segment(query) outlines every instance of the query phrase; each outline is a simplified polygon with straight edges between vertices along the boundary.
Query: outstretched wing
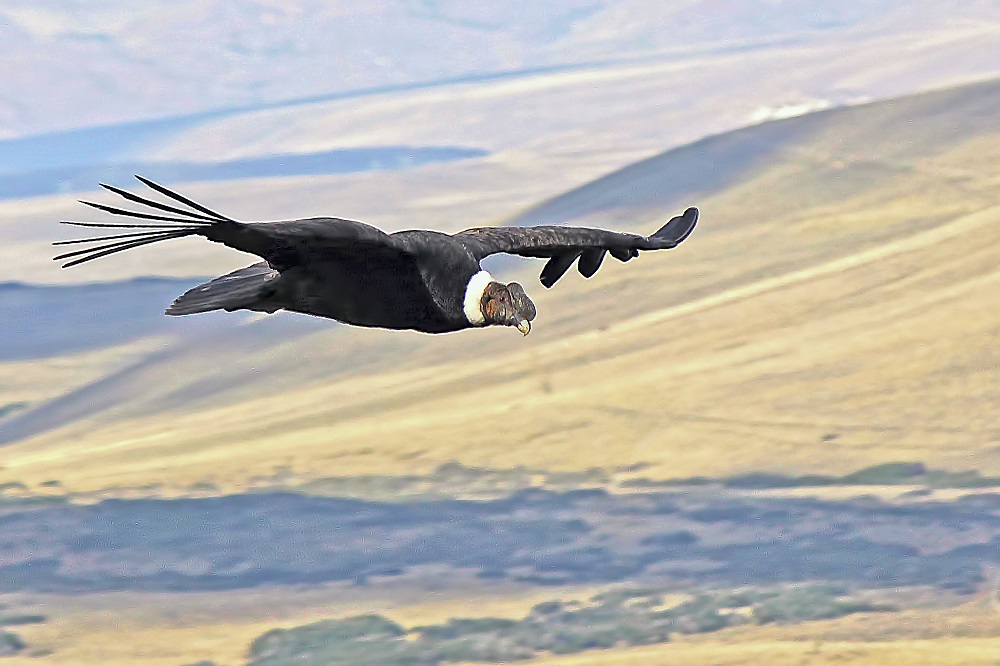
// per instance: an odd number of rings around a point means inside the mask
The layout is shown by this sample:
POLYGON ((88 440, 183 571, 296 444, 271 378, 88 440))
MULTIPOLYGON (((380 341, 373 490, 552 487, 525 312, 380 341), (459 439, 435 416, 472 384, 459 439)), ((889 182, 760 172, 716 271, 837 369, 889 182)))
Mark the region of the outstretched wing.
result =
POLYGON ((489 227, 466 230, 454 235, 478 260, 495 253, 505 253, 549 259, 540 276, 541 284, 551 288, 579 258, 578 271, 588 279, 598 270, 606 254, 624 262, 638 256, 640 250, 672 249, 690 235, 698 220, 698 210, 692 207, 671 220, 650 237, 590 228, 558 226, 516 227, 489 227))
POLYGON ((239 226, 220 227, 216 236, 209 237, 236 249, 255 254, 265 259, 269 265, 280 271, 295 267, 305 267, 329 262, 372 263, 399 261, 411 262, 413 258, 404 246, 391 236, 376 228, 360 222, 337 218, 320 217, 289 221, 243 224, 239 226))

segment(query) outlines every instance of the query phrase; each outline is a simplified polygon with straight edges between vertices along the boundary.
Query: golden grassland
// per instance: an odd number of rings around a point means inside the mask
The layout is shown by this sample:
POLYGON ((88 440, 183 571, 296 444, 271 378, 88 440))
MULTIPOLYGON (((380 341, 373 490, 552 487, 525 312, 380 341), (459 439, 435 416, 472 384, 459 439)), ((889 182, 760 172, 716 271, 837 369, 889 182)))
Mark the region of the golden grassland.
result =
MULTIPOLYGON (((553 291, 529 287, 541 314, 529 339, 508 330, 485 330, 442 336, 351 329, 318 333, 259 352, 249 361, 222 341, 181 351, 130 376, 122 411, 100 412, 2 449, 0 479, 36 485, 55 478, 72 492, 157 483, 176 495, 196 481, 214 481, 225 491, 239 491, 281 466, 302 477, 425 472, 453 459, 471 465, 569 470, 648 463, 641 475, 653 478, 724 475, 748 471, 841 474, 881 462, 916 459, 934 467, 1000 474, 1000 311, 1000 180, 992 166, 1000 159, 1000 134, 988 133, 899 155, 879 145, 880 124, 853 117, 850 123, 831 124, 725 189, 691 201, 703 209, 702 225, 683 247, 621 266, 611 261, 592 282, 571 274, 553 291), (157 404, 200 378, 221 378, 247 364, 286 381, 245 386, 235 378, 222 393, 159 410, 157 404), (872 150, 840 151, 847 138, 872 150)), ((393 618, 408 624, 468 615, 521 615, 538 600, 587 596, 590 591, 455 589, 429 601, 427 592, 393 591, 385 597, 334 586, 319 590, 147 595, 89 595, 42 599, 51 622, 17 629, 35 650, 52 649, 51 655, 10 657, 11 666, 177 665, 209 657, 224 666, 240 663, 250 640, 268 629, 391 606, 393 618)), ((539 659, 543 664, 821 664, 831 663, 1000 664, 1000 613, 980 601, 959 609, 906 611, 785 627, 745 627, 659 646, 539 659)), ((138 346, 37 363, 0 366, 3 400, 43 400, 93 381, 144 352, 138 346)), ((637 209, 634 229, 656 228, 667 210, 637 209)), ((540 263, 508 273, 533 286, 540 263)))
MULTIPOLYGON (((407 588, 405 582, 361 595, 347 586, 331 585, 307 589, 294 588, 184 594, 112 593, 74 597, 32 596, 54 616, 47 624, 20 628, 18 632, 32 644, 29 653, 4 660, 13 666, 83 666, 141 664, 173 666, 209 658, 222 666, 242 665, 251 640, 271 629, 294 626, 323 619, 370 612, 385 614, 406 626, 440 622, 452 617, 522 617, 535 603, 556 599, 588 599, 596 589, 573 588, 535 589, 510 586, 489 589, 481 583, 429 594, 426 588, 407 588), (382 610, 391 603, 393 611, 382 610)), ((672 643, 657 646, 591 651, 569 656, 544 656, 530 662, 548 666, 656 664, 706 664, 735 665, 773 664, 896 663, 938 665, 997 664, 1000 659, 1000 612, 988 600, 978 599, 959 607, 865 614, 788 626, 742 626, 714 633, 689 636, 677 635, 672 643)))
POLYGON ((85 385, 129 364, 131 358, 148 352, 160 345, 161 341, 151 338, 103 349, 99 349, 61 357, 0 362, 0 406, 9 402, 37 402, 55 398, 70 390, 85 385))
POLYGON ((692 666, 710 664, 714 666, 792 666, 842 664, 882 666, 886 664, 904 664, 918 666, 997 666, 1000 649, 1000 639, 970 639, 949 638, 930 640, 910 640, 879 642, 845 641, 824 642, 760 640, 735 643, 693 644, 682 642, 661 646, 538 659, 528 663, 549 666, 692 666))
POLYGON ((286 378, 327 366, 331 375, 270 391, 265 383, 237 400, 213 397, 165 411, 155 409, 159 398, 207 371, 223 375, 240 350, 194 348, 135 376, 127 404, 137 416, 96 415, 5 448, 0 480, 35 483, 56 478, 73 491, 158 482, 176 488, 204 479, 234 490, 280 466, 312 476, 425 471, 449 460, 500 468, 520 464, 553 469, 611 468, 641 461, 652 465, 643 474, 656 478, 729 474, 752 470, 842 473, 880 462, 917 459, 932 466, 1000 474, 1000 384, 997 380, 1000 322, 995 305, 1000 278, 1000 179, 974 170, 1000 154, 1000 134, 989 134, 941 148, 926 159, 909 156, 911 168, 903 175, 892 164, 845 156, 831 167, 832 136, 849 131, 866 138, 855 117, 849 129, 832 122, 789 156, 702 202, 703 224, 684 246, 668 254, 650 255, 624 266, 610 262, 592 282, 571 274, 552 292, 532 287, 541 313, 531 336, 523 341, 509 330, 472 331, 443 336, 352 329, 312 335, 256 354, 251 364, 286 378), (844 192, 826 191, 824 178, 844 192))
POLYGON ((857 614, 833 620, 804 623, 790 626, 746 626, 727 629, 716 633, 682 637, 667 645, 587 653, 563 657, 547 657, 531 662, 548 666, 632 665, 647 664, 662 666, 705 664, 724 666, 843 664, 908 664, 933 666, 960 665, 995 665, 1000 663, 1000 614, 995 603, 987 599, 979 599, 956 608, 911 610, 894 613, 857 614))
POLYGON ((17 632, 31 645, 25 653, 5 660, 9 665, 72 666, 147 664, 154 666, 174 666, 209 658, 224 666, 243 664, 249 642, 270 629, 295 626, 330 618, 369 613, 386 614, 406 626, 443 622, 452 617, 523 617, 533 605, 544 601, 586 599, 598 591, 588 587, 542 588, 513 584, 486 584, 448 571, 422 572, 420 583, 389 581, 363 590, 340 584, 189 593, 107 593, 76 595, 32 595, 22 597, 51 616, 45 624, 19 627, 17 632), (442 589, 435 590, 426 583, 439 577, 442 589))

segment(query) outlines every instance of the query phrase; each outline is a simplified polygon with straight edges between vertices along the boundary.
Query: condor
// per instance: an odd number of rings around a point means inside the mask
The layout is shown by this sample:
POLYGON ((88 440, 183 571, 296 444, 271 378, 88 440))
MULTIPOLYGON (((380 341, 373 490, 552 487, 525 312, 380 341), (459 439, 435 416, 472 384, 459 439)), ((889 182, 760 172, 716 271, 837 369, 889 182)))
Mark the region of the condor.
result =
POLYGON ((345 219, 322 217, 286 221, 249 223, 233 220, 147 179, 137 176, 148 187, 184 206, 161 203, 106 184, 101 187, 157 212, 139 212, 91 202, 80 202, 109 213, 151 221, 140 223, 99 223, 67 221, 63 224, 97 228, 141 230, 59 242, 55 245, 92 244, 87 248, 58 255, 55 260, 71 259, 64 268, 159 241, 197 235, 265 260, 212 280, 183 293, 165 312, 169 315, 185 315, 217 310, 248 310, 272 313, 282 309, 332 319, 352 325, 440 333, 485 326, 512 326, 527 336, 537 310, 519 283, 501 283, 480 267, 481 259, 498 252, 547 259, 539 280, 549 288, 575 263, 585 278, 595 274, 607 254, 625 263, 643 251, 674 248, 692 232, 698 219, 698 209, 689 208, 649 237, 597 229, 557 226, 472 228, 453 235, 427 230, 411 230, 388 234, 366 224, 345 219))

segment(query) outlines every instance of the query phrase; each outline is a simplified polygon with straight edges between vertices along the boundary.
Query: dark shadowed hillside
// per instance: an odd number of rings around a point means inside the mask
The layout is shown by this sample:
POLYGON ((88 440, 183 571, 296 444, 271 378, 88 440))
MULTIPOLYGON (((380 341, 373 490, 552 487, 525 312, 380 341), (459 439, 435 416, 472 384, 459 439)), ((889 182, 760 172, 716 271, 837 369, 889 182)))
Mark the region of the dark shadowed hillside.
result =
POLYGON ((531 488, 500 499, 479 502, 440 500, 413 503, 373 502, 282 493, 267 493, 199 499, 106 501, 92 506, 3 507, 1 546, 7 557, 0 571, 0 590, 67 592, 123 589, 192 591, 283 584, 352 581, 356 584, 419 573, 419 567, 442 566, 490 580, 556 586, 647 580, 672 590, 815 581, 838 583, 860 589, 929 586, 970 595, 978 590, 988 567, 1000 565, 1000 498, 994 493, 972 494, 957 502, 853 500, 825 501, 809 498, 775 498, 693 491, 610 495, 600 490, 557 493, 531 488))
POLYGON ((0 360, 9 361, 65 355, 91 349, 109 347, 147 336, 212 330, 214 323, 209 317, 201 321, 163 318, 162 311, 179 294, 198 283, 197 279, 193 280, 150 278, 125 282, 52 287, 12 283, 0 283, 0 360))

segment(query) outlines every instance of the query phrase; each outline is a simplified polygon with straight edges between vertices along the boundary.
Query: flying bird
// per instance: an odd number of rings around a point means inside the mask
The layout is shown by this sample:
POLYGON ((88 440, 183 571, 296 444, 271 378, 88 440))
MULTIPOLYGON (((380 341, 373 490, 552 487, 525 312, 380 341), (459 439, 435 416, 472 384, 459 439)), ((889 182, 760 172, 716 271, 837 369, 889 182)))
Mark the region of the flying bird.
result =
POLYGON ((187 236, 200 236, 265 260, 192 288, 177 298, 166 311, 166 315, 186 315, 217 310, 248 310, 271 313, 282 309, 336 320, 353 325, 441 333, 486 326, 511 326, 527 336, 537 310, 520 283, 501 283, 479 265, 485 257, 499 253, 548 259, 539 277, 544 287, 552 287, 574 263, 587 279, 596 273, 607 254, 625 263, 643 251, 674 248, 690 234, 698 220, 698 209, 689 208, 649 237, 589 228, 558 226, 472 228, 452 235, 428 230, 409 230, 389 234, 361 222, 327 216, 286 221, 246 223, 229 218, 145 178, 136 176, 142 183, 184 207, 152 200, 107 184, 101 187, 150 210, 140 212, 87 201, 80 202, 111 214, 149 221, 140 223, 100 223, 64 221, 66 225, 131 231, 54 243, 58 245, 92 244, 87 248, 61 254, 54 259, 71 259, 64 268, 144 245, 187 236))

